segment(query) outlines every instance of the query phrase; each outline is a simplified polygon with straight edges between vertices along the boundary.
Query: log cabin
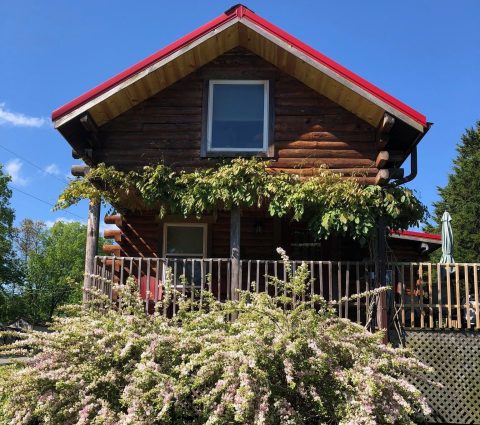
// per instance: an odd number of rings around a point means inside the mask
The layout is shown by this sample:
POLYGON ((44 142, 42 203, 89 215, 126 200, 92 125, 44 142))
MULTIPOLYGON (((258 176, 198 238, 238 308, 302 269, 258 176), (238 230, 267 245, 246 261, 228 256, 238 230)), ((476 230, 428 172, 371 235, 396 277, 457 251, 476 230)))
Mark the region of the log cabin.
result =
MULTIPOLYGON (((416 176, 417 146, 431 126, 426 117, 241 5, 236 5, 206 24, 54 111, 53 124, 71 146, 74 158, 83 160, 87 167, 103 162, 126 171, 161 162, 183 171, 215 166, 219 158, 255 155, 269 159, 273 169, 308 177, 322 164, 346 177, 355 176, 365 185, 404 184, 416 176), (401 164, 410 160, 410 173, 405 176, 401 164)), ((259 291, 278 292, 268 281, 270 275, 283 278, 285 270, 275 251, 280 245, 290 254, 292 269, 307 260, 311 274, 310 290, 331 301, 370 289, 375 285, 391 284, 395 289, 395 311, 382 297, 378 301, 377 327, 391 331, 395 319, 416 357, 438 371, 432 380, 444 383, 442 391, 425 381, 421 388, 433 409, 432 423, 478 423, 480 415, 474 394, 479 373, 471 361, 479 352, 480 333, 453 333, 454 328, 480 329, 479 265, 422 263, 441 245, 441 236, 412 231, 392 232, 383 250, 387 265, 372 264, 367 247, 351 240, 333 237, 321 242, 312 238, 305 223, 269 217, 263 209, 219 211, 199 219, 170 216, 160 220, 153 211, 134 212, 122 209, 121 214, 105 216, 104 221, 117 227, 104 233, 116 242, 104 247, 110 257, 95 257, 100 205, 91 202, 89 211, 85 289, 96 288, 114 299, 113 282, 122 284, 131 276, 137 284, 147 312, 163 297, 165 264, 173 268, 173 286, 185 296, 204 293, 206 280, 218 300, 234 298, 236 288, 259 291)), ((340 316, 365 324, 369 309, 369 300, 338 301, 335 308, 340 316)), ((174 290, 172 304, 162 314, 174 314, 177 307, 174 290)), ((86 172, 82 165, 71 168, 74 175, 86 172)))
MULTIPOLYGON (((321 166, 366 184, 406 183, 416 175, 417 145, 432 126, 423 115, 264 19, 243 5, 236 5, 211 21, 56 110, 52 114, 54 126, 72 147, 74 158, 82 159, 87 166, 104 163, 122 170, 138 169, 148 164, 164 163, 177 170, 191 171, 199 168, 214 167, 219 159, 242 156, 257 156, 268 159, 272 169, 308 178, 321 166), (411 173, 405 177, 402 165, 410 157, 411 173)), ((117 230, 106 230, 104 236, 115 241, 102 249, 119 258, 169 259, 219 259, 230 258, 246 262, 248 270, 232 263, 233 282, 243 272, 252 278, 251 262, 278 260, 276 247, 284 247, 293 260, 324 261, 361 261, 369 258, 368 248, 353 241, 334 237, 320 242, 312 237, 305 223, 271 217, 262 209, 245 209, 241 211, 217 211, 200 219, 168 216, 160 220, 154 211, 121 211, 121 215, 105 216, 105 222, 116 226, 117 230)), ((404 261, 421 260, 441 243, 438 236, 409 232, 391 234, 388 253, 392 259, 404 261)), ((98 227, 98 206, 92 206, 89 219, 91 247, 86 251, 93 253, 98 227)), ((133 273, 133 267, 115 265, 114 274, 118 275, 119 267, 133 273)), ((193 266, 189 273, 203 274, 193 266)))

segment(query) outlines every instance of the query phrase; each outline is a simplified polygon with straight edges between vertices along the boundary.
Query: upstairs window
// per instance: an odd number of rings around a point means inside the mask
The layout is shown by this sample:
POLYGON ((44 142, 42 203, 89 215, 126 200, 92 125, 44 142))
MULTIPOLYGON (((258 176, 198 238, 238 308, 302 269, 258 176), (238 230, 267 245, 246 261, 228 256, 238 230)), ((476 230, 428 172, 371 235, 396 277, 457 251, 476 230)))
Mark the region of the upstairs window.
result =
POLYGON ((207 130, 207 153, 226 153, 230 152, 239 153, 243 152, 247 153, 266 152, 269 144, 269 80, 209 80, 207 130))

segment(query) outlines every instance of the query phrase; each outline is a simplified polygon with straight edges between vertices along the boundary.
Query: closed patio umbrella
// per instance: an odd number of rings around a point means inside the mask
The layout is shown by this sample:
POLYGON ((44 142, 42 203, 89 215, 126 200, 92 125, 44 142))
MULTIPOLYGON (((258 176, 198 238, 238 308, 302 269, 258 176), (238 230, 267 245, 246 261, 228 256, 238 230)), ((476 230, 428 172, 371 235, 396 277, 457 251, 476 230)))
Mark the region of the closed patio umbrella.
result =
MULTIPOLYGON (((448 212, 444 212, 442 216, 442 225, 441 229, 442 243, 442 256, 439 263, 448 264, 454 264, 453 251, 453 233, 451 223, 452 218, 448 212)), ((453 285, 450 286, 450 290, 448 291, 446 279, 446 273, 454 273, 454 268, 447 268, 443 270, 442 289, 443 299, 442 304, 446 303, 448 292, 450 292, 450 298, 452 303, 459 302, 461 301, 455 299, 455 293, 453 285)), ((452 313, 452 319, 460 319, 456 317, 456 309, 453 309, 452 313)))
POLYGON ((451 223, 452 218, 448 212, 444 212, 442 219, 442 229, 441 233, 442 239, 442 256, 439 262, 445 264, 448 263, 454 263, 453 252, 453 233, 451 223))

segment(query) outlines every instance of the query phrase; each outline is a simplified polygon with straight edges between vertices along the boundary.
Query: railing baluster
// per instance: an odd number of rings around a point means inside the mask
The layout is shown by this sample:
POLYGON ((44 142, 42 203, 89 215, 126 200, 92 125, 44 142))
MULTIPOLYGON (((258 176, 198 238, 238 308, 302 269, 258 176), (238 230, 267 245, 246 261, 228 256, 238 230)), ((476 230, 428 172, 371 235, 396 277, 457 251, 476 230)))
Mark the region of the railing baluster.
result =
POLYGON ((328 263, 328 268, 329 280, 328 285, 329 283, 329 301, 332 301, 333 299, 333 276, 332 263, 330 260, 328 263))
MULTIPOLYGON (((359 263, 355 262, 356 283, 356 291, 357 297, 360 293, 360 280, 359 263)), ((361 314, 360 301, 361 301, 359 297, 358 296, 356 299, 356 303, 357 323, 360 324, 361 322, 361 314)))
POLYGON ((420 262, 418 271, 419 279, 418 277, 419 289, 419 294, 420 314, 420 328, 424 328, 425 323, 423 299, 423 264, 421 263, 420 262))
POLYGON ((338 261, 337 266, 338 267, 337 274, 337 291, 338 309, 338 313, 339 317, 342 317, 342 300, 341 302, 342 296, 342 263, 338 261))
POLYGON ((457 321, 457 328, 461 328, 461 310, 460 281, 459 270, 459 266, 457 263, 455 266, 455 277, 456 301, 457 321))
POLYGON ((177 284, 178 286, 177 277, 177 266, 178 260, 176 259, 174 260, 173 275, 173 286, 172 291, 173 289, 173 296, 172 294, 173 299, 172 306, 172 314, 175 315, 176 313, 176 302, 177 284))
POLYGON ((439 262, 437 265, 437 281, 438 297, 437 295, 438 308, 439 328, 443 328, 443 307, 442 292, 441 271, 441 266, 439 262))
POLYGON ((156 261, 155 283, 154 290, 154 308, 155 308, 158 301, 159 295, 159 290, 160 274, 159 276, 160 270, 160 259, 157 258, 156 261))
MULTIPOLYGON (((370 291, 370 271, 369 264, 365 263, 364 262, 365 276, 365 291, 368 292, 370 291)), ((370 296, 367 296, 365 300, 365 320, 368 321, 368 316, 370 305, 370 296)))
POLYGON ((186 287, 187 283, 186 278, 186 259, 183 259, 182 270, 182 295, 184 302, 186 299, 186 287))
POLYGON ((319 276, 320 294, 323 298, 324 296, 324 291, 323 274, 323 263, 321 260, 319 263, 319 276))
MULTIPOLYGON (((274 261, 274 275, 277 280, 278 278, 278 262, 276 261, 274 261)), ((276 298, 278 295, 278 285, 276 280, 275 279, 274 288, 274 292, 276 298)))
POLYGON ((194 283, 195 275, 195 259, 191 259, 191 291, 192 311, 193 309, 193 305, 195 294, 195 281, 194 283))
POLYGON ((248 284, 247 291, 250 292, 251 290, 251 286, 252 282, 251 277, 251 260, 248 260, 247 267, 247 286, 248 284))
POLYGON ((203 304, 203 298, 204 280, 204 263, 203 259, 200 259, 200 274, 201 272, 200 281, 200 308, 202 308, 203 304))
MULTIPOLYGON (((209 280, 208 284, 211 295, 213 298, 213 260, 210 258, 208 261, 208 270, 209 280)), ((240 275, 240 286, 241 284, 241 273, 240 275)), ((240 266, 240 271, 241 269, 241 264, 240 266)))
POLYGON ((429 311, 429 327, 432 328, 434 327, 434 323, 433 302, 433 294, 432 273, 432 264, 428 262, 428 283, 429 311))
POLYGON ((149 313, 150 295, 150 275, 151 269, 150 271, 151 265, 151 259, 149 258, 145 260, 147 260, 147 268, 146 287, 146 292, 145 290, 146 296, 145 309, 147 314, 149 313))
POLYGON ((414 268, 413 264, 410 264, 410 327, 413 328, 415 327, 415 320, 414 301, 414 268))
POLYGON ((240 260, 239 263, 239 290, 243 290, 243 260, 240 260))
POLYGON ((115 275, 115 265, 116 257, 113 257, 112 260, 111 279, 111 281, 109 285, 109 298, 111 302, 113 299, 113 287, 115 275))
POLYGON ((105 295, 105 291, 106 283, 105 278, 106 280, 106 258, 104 258, 102 262, 101 280, 100 281, 101 287, 101 291, 103 295, 105 295))
POLYGON ((221 260, 217 260, 217 275, 218 273, 217 280, 217 300, 220 301, 221 299, 221 260))
POLYGON ((475 263, 476 264, 473 264, 474 287, 475 295, 474 293, 475 307, 475 312, 476 318, 475 322, 476 326, 476 329, 480 329, 480 310, 479 295, 478 274, 478 269, 479 265, 475 263))
POLYGON ((228 300, 230 299, 231 291, 231 260, 228 260, 227 263, 227 290, 226 299, 228 300))
POLYGON ((258 294, 260 290, 260 282, 259 278, 260 270, 260 260, 256 260, 256 293, 258 294))
POLYGON ((129 267, 129 271, 128 276, 129 274, 128 278, 133 277, 133 257, 130 257, 129 267))
POLYGON ((167 270, 170 266, 170 261, 172 261, 168 258, 166 258, 164 264, 164 269, 162 278, 163 284, 163 295, 162 299, 163 311, 163 316, 166 317, 167 313, 167 306, 166 304, 167 296, 166 292, 167 288, 166 282, 167 270))
POLYGON ((401 322, 403 327, 405 327, 405 302, 404 304, 405 296, 405 271, 404 264, 402 264, 401 267, 401 283, 400 287, 401 305, 401 322))
POLYGON ((265 264, 265 273, 264 277, 265 283, 265 290, 264 292, 268 294, 269 292, 268 275, 268 262, 266 259, 265 264))
POLYGON ((310 261, 310 296, 312 309, 314 307, 314 303, 313 299, 314 293, 314 283, 315 279, 314 274, 314 262, 312 261, 310 261))
POLYGON ((348 319, 349 315, 349 303, 348 299, 350 295, 350 264, 348 261, 346 264, 345 281, 346 285, 345 298, 346 296, 345 308, 345 318, 348 319))
POLYGON ((469 273, 468 266, 466 263, 464 266, 464 274, 465 296, 465 308, 466 320, 467 328, 469 329, 471 328, 470 307, 470 301, 469 280, 469 273))

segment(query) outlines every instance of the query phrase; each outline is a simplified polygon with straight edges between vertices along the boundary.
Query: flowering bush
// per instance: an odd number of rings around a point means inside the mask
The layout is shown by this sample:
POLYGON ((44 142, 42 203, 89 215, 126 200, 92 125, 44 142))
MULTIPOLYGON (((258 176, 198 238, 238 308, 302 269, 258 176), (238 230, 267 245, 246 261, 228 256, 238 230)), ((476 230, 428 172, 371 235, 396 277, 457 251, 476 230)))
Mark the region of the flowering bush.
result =
POLYGON ((205 293, 201 306, 184 299, 178 314, 170 318, 158 314, 147 316, 132 282, 119 290, 123 300, 118 306, 104 299, 89 308, 71 307, 64 310, 64 315, 55 319, 52 333, 32 333, 7 349, 12 353, 31 356, 29 362, 0 382, 0 400, 4 400, 2 419, 9 424, 351 424, 413 424, 412 418, 429 413, 420 392, 406 378, 425 379, 426 368, 405 352, 380 344, 381 334, 372 334, 348 320, 338 318, 322 298, 301 301, 309 278, 308 265, 301 265, 294 274, 288 269, 288 282, 280 282, 282 297, 274 298, 266 294, 241 293, 238 301, 221 304, 205 293))

